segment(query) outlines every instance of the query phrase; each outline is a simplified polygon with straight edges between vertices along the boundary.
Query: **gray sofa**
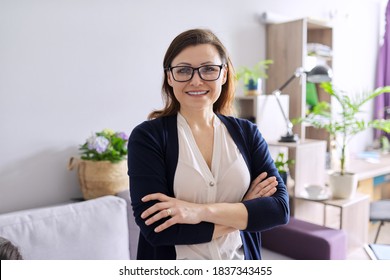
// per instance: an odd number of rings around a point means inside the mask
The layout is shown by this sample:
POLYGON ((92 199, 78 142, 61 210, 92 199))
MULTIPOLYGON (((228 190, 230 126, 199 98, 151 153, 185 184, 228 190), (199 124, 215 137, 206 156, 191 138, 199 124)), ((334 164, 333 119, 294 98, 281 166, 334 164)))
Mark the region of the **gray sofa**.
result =
POLYGON ((37 260, 61 259, 112 260, 119 260, 135 258, 138 235, 137 228, 129 215, 128 204, 125 199, 117 196, 128 197, 128 191, 115 196, 106 196, 95 199, 79 202, 72 202, 65 204, 42 208, 21 211, 0 215, 0 235, 8 239, 18 246, 24 259, 37 260))
MULTIPOLYGON (((130 204, 129 192, 128 190, 113 196, 107 196, 80 202, 74 202, 48 207, 21 211, 0 215, 0 235, 10 240, 18 246, 24 259, 56 260, 67 259, 78 260, 82 259, 91 260, 112 260, 135 259, 136 255, 139 231, 134 221, 130 204)), ((293 219, 291 224, 264 232, 262 253, 264 259, 322 259, 343 258, 346 243, 344 233, 341 231, 318 226, 304 222, 297 222, 293 219)))

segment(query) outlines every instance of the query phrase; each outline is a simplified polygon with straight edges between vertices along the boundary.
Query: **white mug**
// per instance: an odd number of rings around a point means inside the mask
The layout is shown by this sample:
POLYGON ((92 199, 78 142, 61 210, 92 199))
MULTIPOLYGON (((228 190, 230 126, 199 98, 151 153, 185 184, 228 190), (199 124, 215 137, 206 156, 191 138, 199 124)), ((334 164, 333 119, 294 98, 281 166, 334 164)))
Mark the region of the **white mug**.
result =
POLYGON ((304 188, 309 196, 314 198, 318 197, 323 194, 325 190, 323 186, 319 185, 316 185, 312 184, 314 185, 309 185, 304 188))

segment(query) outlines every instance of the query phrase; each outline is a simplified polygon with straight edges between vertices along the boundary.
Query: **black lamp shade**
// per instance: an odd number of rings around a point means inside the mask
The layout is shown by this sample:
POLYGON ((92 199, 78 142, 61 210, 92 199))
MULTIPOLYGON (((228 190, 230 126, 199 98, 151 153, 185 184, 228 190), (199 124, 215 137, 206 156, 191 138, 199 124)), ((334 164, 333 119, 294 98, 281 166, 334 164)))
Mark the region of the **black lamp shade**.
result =
POLYGON ((319 65, 317 66, 316 66, 311 70, 307 73, 307 81, 314 83, 328 82, 332 80, 332 76, 333 76, 332 70, 328 67, 323 65, 319 65))
POLYGON ((296 78, 301 76, 304 73, 306 73, 306 78, 308 82, 315 83, 328 82, 332 80, 332 70, 325 65, 316 65, 312 70, 308 72, 304 72, 302 67, 298 68, 292 76, 277 90, 273 91, 273 95, 275 96, 281 111, 286 122, 287 130, 287 134, 280 138, 279 142, 295 142, 299 141, 298 135, 293 132, 293 125, 284 111, 279 99, 279 96, 284 88, 291 82, 296 78))

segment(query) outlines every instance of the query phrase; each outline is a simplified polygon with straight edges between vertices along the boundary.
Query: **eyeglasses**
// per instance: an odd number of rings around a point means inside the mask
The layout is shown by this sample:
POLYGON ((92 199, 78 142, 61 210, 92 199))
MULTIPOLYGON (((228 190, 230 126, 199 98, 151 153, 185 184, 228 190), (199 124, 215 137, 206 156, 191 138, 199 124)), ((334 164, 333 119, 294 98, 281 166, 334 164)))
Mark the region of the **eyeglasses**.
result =
POLYGON ((178 82, 186 82, 192 79, 195 71, 198 71, 199 76, 202 80, 207 81, 214 81, 218 79, 219 79, 221 72, 222 68, 226 66, 226 64, 221 64, 223 65, 207 65, 195 68, 188 66, 177 66, 171 67, 164 69, 171 72, 174 80, 178 82))

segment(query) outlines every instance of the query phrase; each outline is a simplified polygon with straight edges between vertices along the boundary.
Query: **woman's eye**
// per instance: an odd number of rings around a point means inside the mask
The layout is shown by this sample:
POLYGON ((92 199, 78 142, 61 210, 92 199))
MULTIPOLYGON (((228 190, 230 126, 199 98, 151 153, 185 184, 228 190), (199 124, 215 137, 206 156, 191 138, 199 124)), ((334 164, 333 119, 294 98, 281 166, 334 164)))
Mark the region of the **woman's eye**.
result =
POLYGON ((206 67, 202 67, 201 71, 205 73, 216 72, 218 70, 217 67, 213 66, 204 66, 206 67))
POLYGON ((184 67, 176 69, 176 73, 179 74, 183 74, 190 75, 192 71, 192 69, 188 67, 184 67))

